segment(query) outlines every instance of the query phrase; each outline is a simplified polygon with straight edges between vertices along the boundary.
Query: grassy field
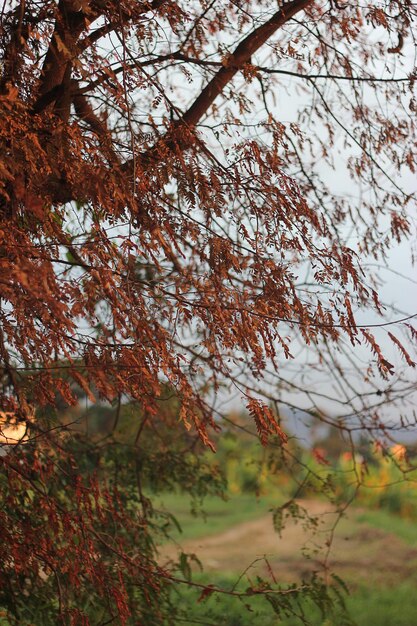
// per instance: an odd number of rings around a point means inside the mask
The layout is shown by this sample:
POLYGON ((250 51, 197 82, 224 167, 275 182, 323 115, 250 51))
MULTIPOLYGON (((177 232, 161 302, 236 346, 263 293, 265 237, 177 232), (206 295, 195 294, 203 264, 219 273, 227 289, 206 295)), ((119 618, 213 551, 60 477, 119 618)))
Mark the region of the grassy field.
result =
POLYGON ((355 517, 356 521, 384 531, 388 533, 393 533, 411 546, 417 546, 417 525, 414 521, 406 520, 382 510, 365 510, 356 514, 355 517))
MULTIPOLYGON (((184 532, 175 536, 185 551, 195 553, 201 560, 204 568, 203 572, 195 571, 194 581, 231 589, 255 553, 266 553, 279 582, 289 582, 312 572, 321 559, 311 550, 307 561, 301 554, 309 542, 325 544, 328 529, 332 524, 332 515, 328 514, 315 539, 311 540, 302 524, 290 524, 280 543, 272 528, 270 509, 282 503, 283 498, 255 498, 249 495, 232 496, 227 502, 212 497, 204 502, 205 516, 196 516, 190 512, 190 502, 185 498, 171 494, 163 498, 163 506, 175 513, 184 532)), ((330 563, 331 570, 337 572, 348 585, 351 594, 345 597, 347 609, 354 623, 360 626, 417 626, 417 607, 415 600, 417 589, 417 525, 384 511, 352 508, 336 527, 332 550, 334 556, 330 563)), ((185 615, 177 624, 195 623, 208 626, 298 626, 304 622, 292 617, 278 619, 264 599, 257 597, 241 600, 235 597, 214 594, 206 600, 198 602, 201 591, 184 587, 176 592, 175 602, 185 615)), ((349 623, 340 611, 324 617, 308 602, 301 606, 314 626, 343 626, 349 623)), ((265 576, 266 570, 259 565, 258 569, 250 569, 248 577, 244 576, 240 584, 247 588, 257 575, 265 576)), ((312 501, 318 511, 323 507, 323 503, 312 501)))
POLYGON ((155 500, 155 507, 169 511, 177 520, 181 528, 181 532, 174 530, 173 538, 188 540, 212 535, 222 532, 243 522, 255 519, 267 514, 274 507, 281 505, 284 501, 283 496, 265 496, 257 498, 253 495, 247 494, 229 495, 226 500, 214 496, 206 497, 203 502, 196 507, 187 496, 181 494, 169 493, 160 498, 155 500))
MULTIPOLYGON (((314 626, 343 626, 354 623, 358 626, 415 626, 417 622, 417 607, 415 601, 416 587, 404 583, 394 588, 375 588, 362 586, 345 599, 347 612, 351 621, 349 622, 343 612, 336 610, 333 615, 322 616, 316 607, 307 602, 302 606, 305 614, 314 626)), ((261 598, 246 599, 242 601, 236 598, 224 596, 220 597, 213 595, 205 601, 198 603, 199 592, 187 589, 181 591, 177 599, 178 606, 183 610, 186 616, 180 623, 197 623, 201 626, 299 626, 303 623, 297 617, 277 618, 266 601, 261 598)), ((219 576, 216 584, 231 588, 233 579, 225 576, 219 576)), ((209 580, 200 577, 199 581, 209 580)))
MULTIPOLYGON (((245 522, 256 519, 271 512, 273 508, 278 507, 285 502, 285 496, 278 494, 273 496, 267 495, 259 497, 249 494, 243 494, 229 495, 226 500, 213 496, 207 497, 197 506, 193 504, 188 496, 176 493, 168 493, 155 500, 155 507, 168 511, 174 515, 182 531, 174 531, 173 535, 176 539, 180 537, 185 540, 196 539, 217 534, 245 522)), ((359 524, 375 528, 395 535, 411 546, 417 546, 417 524, 413 522, 383 510, 375 510, 362 508, 357 510, 353 508, 349 515, 348 528, 355 524, 359 524)), ((346 520, 341 520, 342 529, 346 529, 346 520)))

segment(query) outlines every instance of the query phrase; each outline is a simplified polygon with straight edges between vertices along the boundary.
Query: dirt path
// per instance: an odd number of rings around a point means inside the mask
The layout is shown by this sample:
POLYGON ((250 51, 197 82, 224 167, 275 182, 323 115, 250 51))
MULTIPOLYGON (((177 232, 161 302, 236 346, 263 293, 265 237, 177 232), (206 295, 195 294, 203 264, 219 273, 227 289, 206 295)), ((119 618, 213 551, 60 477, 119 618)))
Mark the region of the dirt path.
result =
MULTIPOLYGON (((265 575, 268 570, 264 557, 266 556, 276 578, 282 581, 292 581, 310 576, 313 571, 322 571, 332 527, 336 517, 329 504, 319 501, 303 501, 302 505, 317 521, 317 533, 300 522, 288 521, 281 537, 274 531, 271 515, 252 521, 245 522, 219 534, 195 540, 184 541, 181 546, 169 545, 164 547, 161 553, 161 560, 165 563, 176 556, 179 551, 196 554, 207 572, 233 572, 240 573, 249 566, 248 575, 257 573, 265 575)), ((348 517, 339 522, 332 541, 328 564, 333 572, 352 582, 361 581, 390 584, 412 579, 417 583, 417 549, 410 547, 394 535, 355 521, 355 512, 351 511, 348 517)))

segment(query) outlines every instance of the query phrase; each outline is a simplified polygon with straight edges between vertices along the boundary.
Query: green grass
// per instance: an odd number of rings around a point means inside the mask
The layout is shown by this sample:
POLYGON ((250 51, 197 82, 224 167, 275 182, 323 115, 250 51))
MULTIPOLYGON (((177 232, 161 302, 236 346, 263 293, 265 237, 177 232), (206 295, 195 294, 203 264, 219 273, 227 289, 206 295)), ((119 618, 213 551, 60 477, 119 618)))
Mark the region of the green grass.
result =
MULTIPOLYGON (((414 626, 417 622, 417 606, 415 602, 415 588, 410 585, 402 584, 395 588, 374 589, 373 587, 360 587, 352 595, 344 597, 348 614, 344 614, 340 608, 336 608, 333 614, 327 614, 323 617, 317 607, 308 600, 302 603, 305 615, 313 626, 342 626, 353 623, 359 626, 414 626)), ((200 591, 188 588, 181 590, 175 600, 176 606, 182 610, 183 618, 176 621, 177 625, 198 623, 203 626, 301 626, 302 622, 295 616, 278 618, 267 601, 260 597, 240 599, 215 593, 206 600, 198 602, 200 591)), ((211 577, 210 581, 216 583, 220 586, 231 589, 234 579, 223 575, 214 581, 211 577)), ((199 577, 200 582, 204 582, 204 577, 199 577)))
MULTIPOLYGON (((183 539, 194 539, 219 533, 243 522, 255 519, 267 514, 273 507, 277 507, 285 501, 285 496, 281 494, 262 496, 258 498, 254 495, 248 494, 229 495, 226 500, 213 496, 206 497, 193 512, 193 504, 187 495, 175 493, 167 493, 154 499, 155 508, 160 508, 174 515, 181 527, 183 539)), ((352 522, 368 525, 396 535, 410 545, 417 546, 417 525, 396 515, 380 509, 376 510, 369 509, 361 512, 353 517, 352 522)), ((174 536, 178 538, 179 534, 175 532, 174 536)))
MULTIPOLYGON (((243 522, 258 518, 268 513, 272 507, 278 506, 284 502, 284 497, 279 494, 275 496, 263 496, 258 498, 251 494, 230 495, 227 500, 212 496, 206 497, 195 512, 192 511, 192 504, 189 497, 181 494, 169 493, 155 499, 154 507, 164 509, 174 515, 181 527, 181 539, 194 539, 219 533, 243 522)), ((179 533, 174 532, 173 536, 178 538, 179 533)))
MULTIPOLYGON (((181 610, 182 616, 167 625, 199 624, 203 626, 301 626, 302 622, 294 617, 277 618, 267 600, 257 596, 241 599, 220 594, 215 594, 199 602, 201 590, 181 586, 173 595, 174 604, 181 610)), ((213 497, 206 498, 202 506, 205 516, 192 514, 190 500, 185 496, 174 494, 166 494, 161 497, 159 504, 175 515, 183 528, 183 539, 193 539, 222 532, 240 523, 266 515, 272 507, 282 504, 284 496, 275 498, 265 497, 257 499, 252 495, 232 495, 226 501, 213 497)), ((359 626, 415 626, 417 622, 416 587, 409 581, 390 586, 381 582, 377 586, 371 563, 368 577, 349 579, 352 584, 352 594, 345 597, 346 606, 353 623, 359 626)), ((394 534, 410 546, 417 546, 417 526, 411 522, 382 510, 367 510, 358 512, 341 522, 342 533, 354 532, 363 525, 377 528, 385 532, 394 534)), ((344 626, 350 623, 343 615, 339 609, 323 617, 318 609, 309 602, 304 602, 303 607, 312 626, 344 626)), ((194 581, 231 589, 237 576, 223 573, 194 573, 194 581)))
POLYGON ((417 605, 415 601, 416 591, 416 587, 404 583, 393 588, 382 588, 378 589, 362 587, 354 592, 347 600, 347 606, 352 616, 359 626, 414 626, 417 622, 417 605))
MULTIPOLYGON (((181 529, 181 533, 173 526, 171 533, 172 539, 192 540, 220 533, 247 521, 253 520, 268 514, 271 510, 284 502, 286 498, 283 494, 268 495, 257 498, 254 494, 245 494, 229 495, 226 500, 213 496, 206 497, 202 503, 194 504, 186 494, 166 493, 154 499, 154 506, 168 512, 174 516, 181 529)), ((339 525, 340 532, 347 532, 361 525, 367 525, 395 535, 411 546, 417 546, 417 525, 396 515, 380 509, 376 510, 369 509, 353 515, 349 520, 343 519, 339 525)))
POLYGON ((367 510, 360 513, 355 519, 355 521, 369 525, 382 530, 388 533, 394 534, 407 543, 413 546, 417 546, 417 524, 409 520, 405 520, 394 514, 381 510, 367 510))

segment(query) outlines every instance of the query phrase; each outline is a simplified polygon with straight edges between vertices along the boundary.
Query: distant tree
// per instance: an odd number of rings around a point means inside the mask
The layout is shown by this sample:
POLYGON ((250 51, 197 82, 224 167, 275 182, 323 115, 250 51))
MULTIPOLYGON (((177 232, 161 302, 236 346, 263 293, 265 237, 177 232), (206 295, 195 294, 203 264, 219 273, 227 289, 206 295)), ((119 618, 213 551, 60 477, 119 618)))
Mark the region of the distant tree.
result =
POLYGON ((407 212, 413 200, 403 175, 415 171, 415 71, 410 62, 416 6, 410 0, 352 3, 305 0, 261 1, 87 0, 3 0, 0 19, 0 258, 1 268, 0 353, 2 409, 30 427, 30 442, 1 457, 3 506, 0 512, 0 602, 12 624, 162 623, 167 609, 164 592, 177 576, 158 567, 152 542, 152 509, 140 488, 142 475, 156 467, 183 484, 197 473, 199 441, 210 447, 210 431, 218 427, 214 395, 224 399, 228 387, 242 394, 263 443, 273 434, 283 446, 287 440, 268 403, 276 400, 311 407, 330 399, 340 407, 338 425, 348 434, 359 428, 373 435, 385 432, 379 408, 405 398, 414 388, 412 379, 382 350, 374 330, 360 324, 360 312, 371 310, 382 316, 378 323, 409 369, 414 366, 411 341, 417 334, 407 319, 384 328, 385 311, 377 294, 378 273, 365 263, 385 264, 390 248, 412 232, 407 212), (90 404, 102 399, 112 404, 116 416, 127 401, 136 403, 136 427, 125 457, 135 495, 125 493, 117 469, 124 452, 119 441, 117 462, 112 458, 114 442, 111 436, 101 442, 68 438, 52 408, 77 404, 79 389, 90 404), (171 388, 178 411, 164 426, 160 411, 171 388), (167 424, 173 433, 184 427, 190 434, 170 452, 167 424), (111 468, 109 483, 93 466, 111 468), (335 386, 320 387, 325 374, 335 386), (83 453, 76 446, 88 446, 93 457, 83 453))

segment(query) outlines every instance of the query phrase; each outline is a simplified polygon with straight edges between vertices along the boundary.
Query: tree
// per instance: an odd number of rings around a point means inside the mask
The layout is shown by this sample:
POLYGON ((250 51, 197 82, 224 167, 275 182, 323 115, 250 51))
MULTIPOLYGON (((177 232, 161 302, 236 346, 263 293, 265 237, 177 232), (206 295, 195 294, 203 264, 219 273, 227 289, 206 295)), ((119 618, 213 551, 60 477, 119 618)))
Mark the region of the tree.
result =
MULTIPOLYGON (((406 315, 390 318, 377 293, 378 273, 365 263, 385 264, 391 247, 413 232, 408 212, 413 200, 405 173, 415 171, 415 70, 410 71, 409 49, 416 10, 410 0, 354 3, 309 0, 216 2, 109 0, 3 1, 1 19, 0 209, 2 406, 30 428, 31 443, 2 458, 2 479, 8 487, 8 507, 0 515, 3 534, 1 582, 10 599, 9 614, 24 624, 24 594, 42 590, 51 615, 81 623, 88 613, 88 598, 76 605, 76 589, 91 587, 109 599, 102 618, 126 622, 135 610, 143 613, 161 606, 161 584, 176 578, 157 565, 148 531, 149 507, 139 489, 140 521, 118 505, 117 489, 101 492, 93 476, 82 484, 70 446, 52 407, 75 405, 81 393, 91 402, 104 399, 121 409, 128 399, 137 403, 135 444, 164 426, 159 407, 167 394, 175 394, 181 424, 209 447, 211 429, 218 429, 216 395, 224 399, 224 388, 237 389, 246 402, 262 441, 274 434, 284 446, 286 438, 268 402, 296 404, 315 411, 326 396, 339 409, 333 421, 349 435, 360 429, 375 437, 385 433, 383 407, 395 406, 413 391, 411 350, 417 334, 406 315), (402 369, 381 347, 377 332, 391 341, 406 365, 402 369), (360 323, 360 314, 371 309, 378 315, 377 331, 360 323), (336 392, 317 383, 323 371, 335 380, 336 392)), ((149 456, 149 472, 158 455, 156 447, 149 456)))

